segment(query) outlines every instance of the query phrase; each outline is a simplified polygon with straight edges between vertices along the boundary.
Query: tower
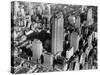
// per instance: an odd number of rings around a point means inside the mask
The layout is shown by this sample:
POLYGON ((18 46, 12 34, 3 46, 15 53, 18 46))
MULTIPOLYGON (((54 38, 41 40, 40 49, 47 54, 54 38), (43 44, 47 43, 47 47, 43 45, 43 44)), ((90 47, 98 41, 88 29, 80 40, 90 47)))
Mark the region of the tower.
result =
POLYGON ((64 18, 63 20, 63 15, 61 13, 60 16, 59 15, 56 19, 55 17, 54 24, 52 26, 52 52, 53 54, 57 54, 59 52, 63 51, 63 40, 64 34, 63 36, 64 33, 63 28, 64 30, 63 26, 64 18))
POLYGON ((31 48, 33 55, 33 57, 32 58, 37 60, 38 58, 39 60, 42 53, 43 47, 42 46, 42 42, 39 40, 35 39, 32 43, 32 50, 31 48))

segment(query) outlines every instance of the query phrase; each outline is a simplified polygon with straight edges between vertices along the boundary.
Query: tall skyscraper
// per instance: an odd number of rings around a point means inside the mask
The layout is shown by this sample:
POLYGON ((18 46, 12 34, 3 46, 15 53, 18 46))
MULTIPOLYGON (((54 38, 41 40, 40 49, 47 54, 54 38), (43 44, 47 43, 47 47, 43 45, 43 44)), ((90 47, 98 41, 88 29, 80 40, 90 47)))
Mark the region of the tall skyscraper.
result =
POLYGON ((63 51, 63 41, 64 37, 63 39, 64 35, 63 36, 64 33, 63 28, 64 30, 63 25, 64 18, 63 20, 63 15, 59 15, 61 16, 58 18, 59 17, 55 18, 54 25, 52 25, 52 52, 53 54, 57 54, 59 52, 63 51))

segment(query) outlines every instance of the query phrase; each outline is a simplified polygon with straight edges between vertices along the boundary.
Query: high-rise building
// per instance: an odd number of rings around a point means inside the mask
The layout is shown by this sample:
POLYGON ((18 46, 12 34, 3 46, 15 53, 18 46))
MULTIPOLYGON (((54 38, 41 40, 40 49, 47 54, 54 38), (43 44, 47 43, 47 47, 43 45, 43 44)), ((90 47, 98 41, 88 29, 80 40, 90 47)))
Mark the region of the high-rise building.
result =
POLYGON ((70 46, 74 48, 74 53, 77 49, 78 51, 79 44, 79 40, 80 38, 77 32, 72 32, 70 36, 70 46))
POLYGON ((47 67, 49 68, 47 69, 53 69, 53 55, 48 53, 45 53, 43 54, 44 58, 44 63, 43 64, 47 67))
POLYGON ((55 19, 54 24, 52 26, 52 52, 53 54, 57 54, 59 52, 63 51, 63 46, 64 34, 63 36, 64 33, 63 28, 64 30, 63 26, 64 18, 63 20, 63 15, 60 16, 62 17, 56 18, 55 19))
POLYGON ((92 25, 94 21, 93 20, 93 15, 92 11, 93 12, 91 7, 88 11, 87 15, 87 19, 88 25, 92 25))
POLYGON ((80 28, 80 17, 78 15, 77 18, 75 20, 75 26, 76 28, 80 28))
POLYGON ((35 39, 32 43, 32 50, 31 48, 33 55, 33 57, 31 58, 36 59, 40 59, 40 57, 42 53, 43 48, 42 43, 40 40, 35 39))
POLYGON ((68 51, 66 51, 66 58, 69 59, 70 59, 71 55, 72 57, 74 53, 74 47, 73 47, 68 51))

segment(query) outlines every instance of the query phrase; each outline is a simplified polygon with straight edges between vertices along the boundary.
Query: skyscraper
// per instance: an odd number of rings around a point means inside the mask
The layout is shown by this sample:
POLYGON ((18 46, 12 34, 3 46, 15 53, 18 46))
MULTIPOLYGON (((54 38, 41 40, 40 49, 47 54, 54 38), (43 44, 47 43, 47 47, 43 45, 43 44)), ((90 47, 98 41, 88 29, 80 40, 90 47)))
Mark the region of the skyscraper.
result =
POLYGON ((35 39, 32 43, 32 50, 31 48, 33 55, 33 59, 40 59, 40 57, 42 53, 43 47, 42 46, 42 42, 39 40, 35 39))
POLYGON ((64 22, 63 17, 63 15, 60 15, 60 17, 55 18, 54 25, 52 25, 52 52, 53 54, 57 54, 59 52, 63 51, 63 40, 64 34, 63 36, 64 33, 63 28, 64 30, 63 25, 63 20, 64 22))

